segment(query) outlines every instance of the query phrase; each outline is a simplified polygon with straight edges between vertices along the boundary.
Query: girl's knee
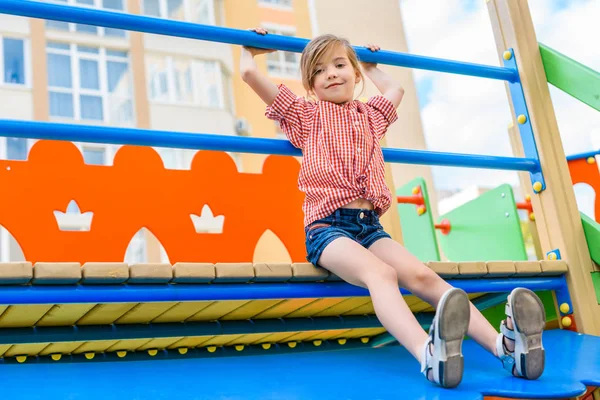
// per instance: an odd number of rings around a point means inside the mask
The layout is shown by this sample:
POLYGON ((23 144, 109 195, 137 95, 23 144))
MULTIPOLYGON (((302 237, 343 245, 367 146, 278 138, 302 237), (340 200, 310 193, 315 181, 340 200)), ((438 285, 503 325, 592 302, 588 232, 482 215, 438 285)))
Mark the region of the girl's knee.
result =
POLYGON ((367 286, 372 283, 377 282, 381 282, 392 283, 397 285, 398 280, 398 276, 396 270, 392 267, 384 263, 380 263, 369 268, 367 275, 364 280, 367 286))
POLYGON ((441 279, 437 273, 425 265, 422 265, 422 267, 415 269, 414 273, 411 279, 412 283, 408 285, 418 289, 425 289, 431 287, 437 280, 441 279))

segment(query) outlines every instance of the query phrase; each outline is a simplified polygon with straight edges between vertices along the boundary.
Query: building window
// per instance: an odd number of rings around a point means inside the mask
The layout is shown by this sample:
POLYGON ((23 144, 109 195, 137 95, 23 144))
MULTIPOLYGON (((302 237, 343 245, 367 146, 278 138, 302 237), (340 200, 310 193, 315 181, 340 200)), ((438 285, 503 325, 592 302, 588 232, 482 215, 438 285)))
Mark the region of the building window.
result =
POLYGON ((5 37, 0 37, 0 71, 2 71, 2 75, 0 83, 15 85, 27 85, 26 72, 26 46, 27 44, 25 40, 5 37))
POLYGON ((52 42, 47 44, 50 117, 103 122, 118 125, 132 124, 133 119, 132 91, 131 77, 129 66, 128 55, 126 51, 116 51, 103 48, 52 42))
POLYGON ((85 163, 91 165, 106 165, 106 148, 103 146, 87 146, 83 145, 82 150, 85 163))
POLYGON ((292 0, 258 0, 259 5, 277 8, 291 9, 292 7, 292 0))
POLYGON ((143 0, 143 11, 144 15, 168 19, 191 22, 200 24, 211 25, 215 25, 215 19, 214 0, 143 0))
MULTIPOLYGON (((290 78, 299 79, 299 67, 300 55, 294 52, 279 51, 267 54, 267 66, 269 74, 279 76, 290 78)), ((295 36, 293 29, 283 29, 279 27, 272 28, 274 27, 265 26, 269 33, 286 36, 295 36)))
POLYGON ((151 100, 179 104, 188 104, 211 108, 224 108, 223 74, 219 63, 215 61, 205 61, 167 56, 163 57, 149 56, 147 60, 149 93, 151 100))
POLYGON ((26 160, 28 155, 28 140, 25 138, 20 138, 6 137, 6 160, 26 160))
MULTIPOLYGON (((48 29, 88 34, 111 37, 126 37, 126 30, 110 28, 81 24, 69 23, 61 21, 51 21, 46 21, 46 26, 48 29)), ((66 4, 73 6, 104 9, 110 11, 125 11, 125 0, 50 0, 54 2, 66 4)))

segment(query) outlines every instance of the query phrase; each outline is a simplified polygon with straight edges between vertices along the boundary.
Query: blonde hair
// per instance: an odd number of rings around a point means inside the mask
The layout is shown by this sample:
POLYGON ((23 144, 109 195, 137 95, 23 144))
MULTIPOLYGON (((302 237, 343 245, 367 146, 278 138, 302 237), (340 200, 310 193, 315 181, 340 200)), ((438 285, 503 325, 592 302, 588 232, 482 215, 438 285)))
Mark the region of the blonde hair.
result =
POLYGON ((360 67, 358 58, 351 44, 347 39, 330 34, 324 34, 312 39, 305 48, 302 53, 300 62, 302 81, 304 87, 309 94, 314 86, 315 68, 316 64, 320 61, 321 57, 329 51, 337 46, 343 46, 346 51, 349 60, 353 68, 359 75, 363 84, 362 92, 364 89, 364 77, 360 67))

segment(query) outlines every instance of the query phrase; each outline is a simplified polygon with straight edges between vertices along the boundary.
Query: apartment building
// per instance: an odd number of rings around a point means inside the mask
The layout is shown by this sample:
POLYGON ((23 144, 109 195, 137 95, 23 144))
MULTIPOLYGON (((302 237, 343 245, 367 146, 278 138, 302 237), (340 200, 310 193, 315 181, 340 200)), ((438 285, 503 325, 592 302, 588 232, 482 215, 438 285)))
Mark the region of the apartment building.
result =
MULTIPOLYGON (((217 43, 133 32, 87 25, 0 15, 0 118, 4 118, 142 128, 146 129, 276 138, 284 138, 276 123, 264 117, 264 105, 240 78, 238 71, 240 47, 217 43)), ((398 1, 392 0, 380 1, 378 13, 391 21, 377 23, 340 0, 46 0, 50 2, 78 7, 88 7, 188 22, 244 29, 260 26, 267 28, 271 33, 308 38, 324 32, 340 33, 359 45, 362 38, 378 41, 385 48, 406 52, 398 1), (331 18, 331 7, 335 8, 336 18, 331 18)), ((395 128, 394 136, 402 139, 387 140, 389 146, 425 148, 411 73, 403 71, 399 77, 413 93, 407 95, 402 127, 395 128)), ((299 95, 305 95, 299 72, 299 53, 277 52, 257 59, 259 68, 277 83, 284 83, 299 95)), ((148 231, 142 230, 132 238, 125 260, 131 262, 168 261, 159 243, 148 231)), ((118 145, 76 143, 87 164, 111 165, 118 145)), ((0 137, 0 159, 25 160, 34 140, 0 137)), ((80 214, 76 202, 65 205, 66 214, 57 216, 60 229, 89 230, 89 219, 80 214)), ((272 234, 267 232, 257 249, 256 260, 285 260, 288 256, 272 234)), ((195 151, 158 148, 166 168, 189 168, 195 151)), ((0 261, 23 259, 19 247, 6 230, 0 229, 0 261)), ((241 172, 259 173, 265 155, 231 154, 241 172)), ((428 169, 397 170, 393 173, 406 182, 415 175, 430 177, 428 169)), ((197 222, 196 230, 219 232, 219 220, 210 218, 197 222)), ((375 94, 374 88, 368 85, 366 95, 375 94)))

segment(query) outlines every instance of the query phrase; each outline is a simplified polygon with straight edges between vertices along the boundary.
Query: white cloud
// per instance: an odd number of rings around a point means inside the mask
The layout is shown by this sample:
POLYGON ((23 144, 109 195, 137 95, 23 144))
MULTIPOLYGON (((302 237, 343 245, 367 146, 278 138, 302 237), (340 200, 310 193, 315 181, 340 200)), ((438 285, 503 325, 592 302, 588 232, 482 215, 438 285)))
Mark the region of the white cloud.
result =
MULTIPOLYGON (((415 70, 415 78, 419 87, 430 86, 427 103, 421 98, 423 124, 428 148, 432 150, 453 152, 513 156, 506 129, 511 117, 504 82, 500 81, 427 71, 415 70)), ((401 9, 410 53, 427 56, 498 66, 499 62, 486 4, 482 1, 458 0, 400 0, 401 9)), ((600 52, 595 51, 600 33, 597 17, 600 13, 600 2, 596 0, 528 0, 538 40, 560 52, 600 72, 600 52)), ((551 95, 566 154, 594 149, 600 141, 600 113, 550 86, 551 95)), ((517 184, 516 172, 458 168, 433 167, 435 183, 438 189, 463 188, 473 183, 483 186, 492 187, 504 183, 517 184)))

